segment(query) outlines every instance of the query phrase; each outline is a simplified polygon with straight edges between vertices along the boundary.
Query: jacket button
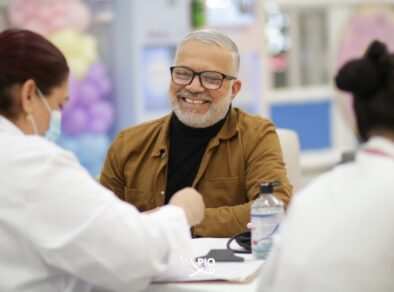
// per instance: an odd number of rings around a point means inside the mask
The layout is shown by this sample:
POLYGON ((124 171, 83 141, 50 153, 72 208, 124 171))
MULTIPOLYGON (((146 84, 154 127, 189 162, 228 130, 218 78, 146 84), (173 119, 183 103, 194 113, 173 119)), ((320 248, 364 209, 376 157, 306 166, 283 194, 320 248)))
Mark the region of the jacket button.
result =
POLYGON ((163 191, 160 192, 161 195, 165 195, 165 192, 163 191))

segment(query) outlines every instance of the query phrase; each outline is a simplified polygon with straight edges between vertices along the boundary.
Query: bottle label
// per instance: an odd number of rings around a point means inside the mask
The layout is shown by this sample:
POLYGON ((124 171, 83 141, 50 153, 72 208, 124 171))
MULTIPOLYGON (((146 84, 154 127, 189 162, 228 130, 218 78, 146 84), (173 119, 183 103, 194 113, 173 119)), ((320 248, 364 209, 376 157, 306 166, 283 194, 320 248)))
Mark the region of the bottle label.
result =
POLYGON ((270 250, 272 246, 273 237, 276 233, 279 227, 279 222, 280 224, 281 217, 279 213, 272 214, 251 214, 252 228, 252 248, 253 252, 263 257, 267 255, 270 250))

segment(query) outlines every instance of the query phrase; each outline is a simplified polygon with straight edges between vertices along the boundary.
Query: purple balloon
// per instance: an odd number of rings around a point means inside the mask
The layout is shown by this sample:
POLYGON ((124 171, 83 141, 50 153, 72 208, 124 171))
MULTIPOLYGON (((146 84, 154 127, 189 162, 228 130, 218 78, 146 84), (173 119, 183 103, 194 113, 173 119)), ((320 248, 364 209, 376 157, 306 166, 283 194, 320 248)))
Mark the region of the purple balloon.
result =
POLYGON ((109 94, 111 90, 112 87, 111 82, 107 77, 103 78, 96 83, 99 88, 100 88, 101 96, 105 96, 109 94))
POLYGON ((87 71, 86 79, 87 79, 91 81, 96 82, 96 80, 100 80, 107 77, 105 76, 107 76, 105 68, 103 64, 99 62, 96 62, 90 66, 88 73, 87 71))
POLYGON ((113 121, 114 116, 113 107, 109 102, 105 101, 99 101, 89 107, 88 112, 89 120, 89 124, 88 129, 89 127, 90 132, 97 134, 106 132, 111 126, 113 121))
POLYGON ((83 108, 74 108, 73 111, 63 115, 62 122, 62 128, 64 132, 65 133, 69 135, 76 135, 80 134, 86 130, 88 122, 87 115, 83 108))
POLYGON ((86 76, 85 80, 90 83, 93 84, 98 87, 101 95, 100 96, 102 97, 106 95, 110 92, 111 88, 111 82, 107 75, 107 73, 105 67, 102 63, 98 62, 90 66, 89 70, 86 76))
POLYGON ((96 103, 97 100, 101 99, 102 96, 99 88, 92 83, 91 82, 83 81, 81 85, 79 86, 78 97, 78 103, 81 105, 85 106, 89 106, 95 103, 96 103))
POLYGON ((102 99, 111 92, 111 82, 106 73, 105 67, 102 63, 98 62, 91 65, 85 78, 81 81, 77 80, 71 75, 69 79, 69 95, 70 99, 63 111, 63 117, 62 126, 65 133, 69 135, 78 135, 88 131, 92 133, 105 133, 111 126, 114 118, 113 107, 109 102, 102 99))

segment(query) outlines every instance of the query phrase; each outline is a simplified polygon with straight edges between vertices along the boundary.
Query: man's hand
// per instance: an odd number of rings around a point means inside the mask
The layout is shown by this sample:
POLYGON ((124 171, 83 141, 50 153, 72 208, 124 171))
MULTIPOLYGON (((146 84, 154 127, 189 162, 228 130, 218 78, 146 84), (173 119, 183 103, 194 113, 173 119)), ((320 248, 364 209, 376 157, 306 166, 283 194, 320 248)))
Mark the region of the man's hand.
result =
POLYGON ((169 205, 177 206, 183 209, 186 215, 189 225, 192 226, 199 224, 202 220, 204 216, 205 205, 202 198, 201 194, 192 188, 184 188, 173 195, 169 202, 169 205))

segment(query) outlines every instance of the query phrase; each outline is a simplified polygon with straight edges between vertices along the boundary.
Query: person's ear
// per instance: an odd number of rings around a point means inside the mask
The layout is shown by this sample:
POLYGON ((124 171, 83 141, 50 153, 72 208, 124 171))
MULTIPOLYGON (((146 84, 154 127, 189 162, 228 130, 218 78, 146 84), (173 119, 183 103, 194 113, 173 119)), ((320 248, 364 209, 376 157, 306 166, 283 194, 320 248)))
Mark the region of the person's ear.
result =
POLYGON ((242 86, 242 82, 240 80, 236 79, 235 82, 234 80, 232 86, 231 91, 232 89, 231 95, 231 99, 233 100, 239 92, 242 86))
POLYGON ((31 114, 33 109, 33 104, 35 95, 36 85, 34 81, 35 80, 30 79, 28 80, 22 84, 21 91, 20 90, 21 105, 23 112, 27 114, 31 114))

